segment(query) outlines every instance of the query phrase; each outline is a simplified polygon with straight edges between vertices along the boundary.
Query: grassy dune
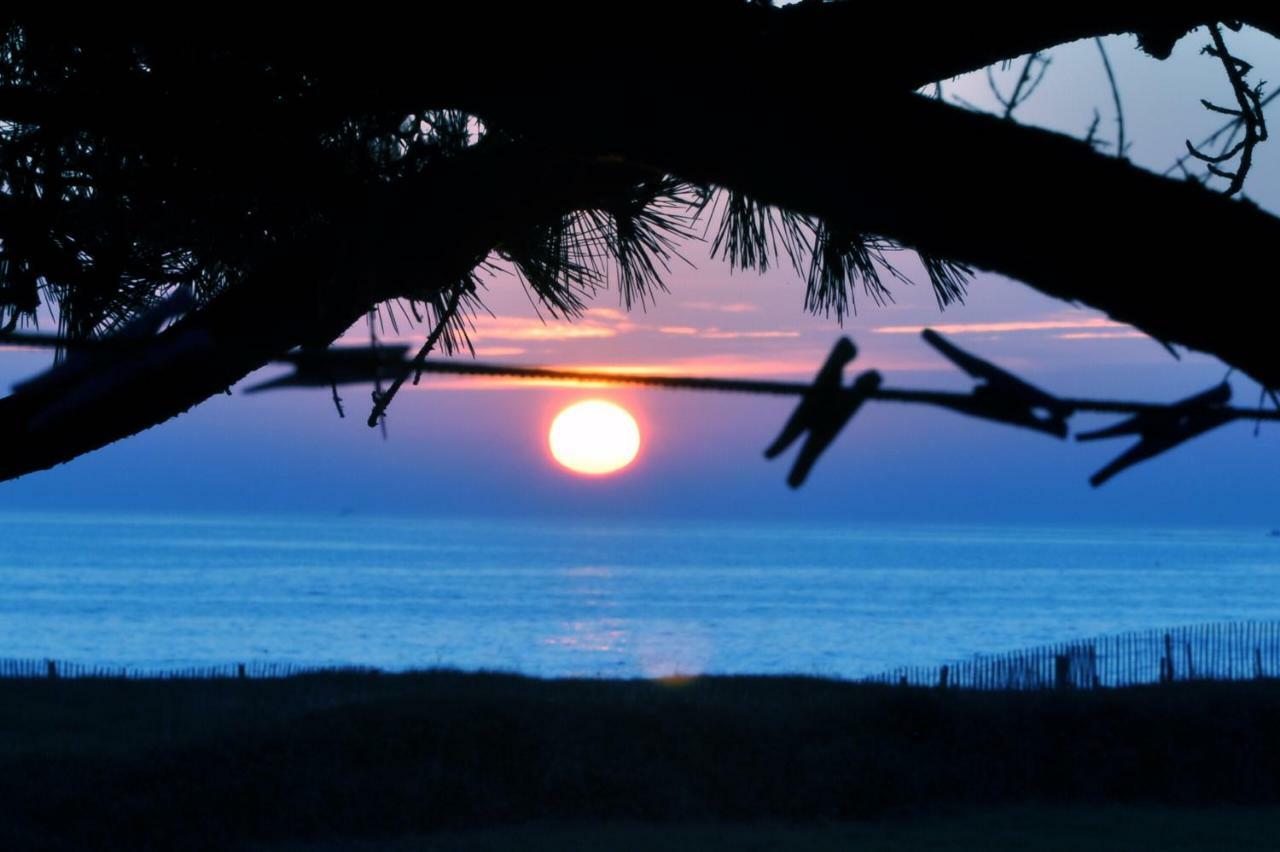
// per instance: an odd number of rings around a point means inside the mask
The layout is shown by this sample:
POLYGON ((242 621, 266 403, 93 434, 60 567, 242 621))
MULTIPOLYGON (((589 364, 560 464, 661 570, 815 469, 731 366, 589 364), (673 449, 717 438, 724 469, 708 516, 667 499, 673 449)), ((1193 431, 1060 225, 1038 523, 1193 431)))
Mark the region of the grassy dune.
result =
POLYGON ((624 852, 731 850, 735 852, 770 852, 781 849, 803 852, 938 852, 1012 850, 1036 850, 1040 852, 1132 852, 1155 849, 1159 852, 1197 852, 1203 850, 1242 852, 1275 852, 1280 811, 1267 808, 1174 809, 1156 806, 1007 807, 970 814, 809 824, 781 823, 655 825, 642 823, 563 824, 537 823, 512 827, 450 831, 405 838, 336 841, 271 847, 279 852, 449 852, 562 852, 566 850, 624 852))
POLYGON ((1008 836, 1007 848, 1046 849, 1107 848, 1249 848, 1249 837, 1280 838, 1280 683, 1203 683, 1088 693, 950 693, 802 678, 706 678, 683 683, 536 680, 509 676, 439 672, 405 675, 319 675, 272 681, 0 681, 0 849, 428 848, 742 848, 760 837, 798 848, 978 848, 975 838, 1008 836), (1077 830, 1086 833, 1071 847, 1051 844, 1077 830), (1146 842, 1164 833, 1182 846, 1146 842))

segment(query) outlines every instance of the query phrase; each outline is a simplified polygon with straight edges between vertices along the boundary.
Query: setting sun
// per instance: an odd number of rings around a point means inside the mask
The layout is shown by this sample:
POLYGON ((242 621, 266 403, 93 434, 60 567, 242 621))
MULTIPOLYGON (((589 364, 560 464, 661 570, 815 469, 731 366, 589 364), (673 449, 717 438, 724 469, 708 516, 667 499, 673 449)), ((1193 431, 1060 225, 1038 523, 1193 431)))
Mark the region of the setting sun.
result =
POLYGON ((548 438, 551 455, 563 466, 575 472, 590 475, 601 475, 615 472, 629 465, 637 455, 640 443, 640 433, 636 421, 628 411, 613 403, 601 400, 586 400, 567 407, 556 416, 551 425, 548 438))

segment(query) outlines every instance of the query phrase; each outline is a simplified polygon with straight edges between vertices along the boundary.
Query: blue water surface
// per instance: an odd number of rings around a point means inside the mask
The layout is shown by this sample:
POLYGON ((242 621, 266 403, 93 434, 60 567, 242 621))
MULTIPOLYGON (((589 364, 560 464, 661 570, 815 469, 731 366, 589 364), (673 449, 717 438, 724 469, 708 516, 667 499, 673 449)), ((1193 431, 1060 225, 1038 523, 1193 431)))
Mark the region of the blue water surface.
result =
POLYGON ((0 519, 0 657, 60 659, 121 666, 172 667, 249 662, 497 669, 547 676, 576 675, 620 677, 707 673, 798 673, 859 678, 901 665, 924 664, 1111 632, 1202 622, 1280 617, 1280 538, 1258 529, 1156 529, 656 523, 599 525, 562 520, 503 522, 377 517, 258 517, 1 514, 0 519))

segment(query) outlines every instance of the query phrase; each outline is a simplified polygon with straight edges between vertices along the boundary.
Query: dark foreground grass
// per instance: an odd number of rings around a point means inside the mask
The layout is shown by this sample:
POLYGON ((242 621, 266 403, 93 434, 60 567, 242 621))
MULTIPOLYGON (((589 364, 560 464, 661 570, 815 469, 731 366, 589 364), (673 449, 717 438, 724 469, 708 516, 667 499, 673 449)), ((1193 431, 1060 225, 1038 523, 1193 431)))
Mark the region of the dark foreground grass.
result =
POLYGON ((950 693, 802 678, 706 678, 685 683, 558 681, 440 672, 397 676, 319 675, 276 681, 0 681, 0 848, 103 849, 316 848, 427 848, 443 842, 465 848, 625 848, 626 838, 653 839, 634 848, 743 848, 753 836, 796 848, 979 848, 963 838, 1013 832, 1002 848, 1082 848, 1045 845, 1064 831, 1098 835, 1091 848, 1280 848, 1280 760, 1280 683, 1205 683, 1087 693, 950 693), (1110 847, 1100 841, 1126 832, 1148 840, 1110 847), (1206 846, 1200 839, 1233 832, 1244 838, 1206 846), (1189 847, 1148 841, 1169 824, 1168 835, 1189 847), (1256 834, 1274 847, 1245 845, 1256 834), (1276 830, 1260 836, 1253 827, 1272 823, 1276 830))
POLYGON ((539 823, 492 829, 457 830, 396 839, 335 841, 274 847, 275 852, 548 852, 608 850, 612 852, 700 852, 704 850, 826 852, 1004 852, 1034 850, 1038 852, 1194 852, 1274 852, 1280 844, 1280 810, 1267 808, 1223 808, 1176 810, 1154 806, 1009 807, 961 815, 918 816, 912 819, 883 819, 849 823, 786 824, 763 822, 744 824, 668 824, 623 823, 571 824, 539 823))

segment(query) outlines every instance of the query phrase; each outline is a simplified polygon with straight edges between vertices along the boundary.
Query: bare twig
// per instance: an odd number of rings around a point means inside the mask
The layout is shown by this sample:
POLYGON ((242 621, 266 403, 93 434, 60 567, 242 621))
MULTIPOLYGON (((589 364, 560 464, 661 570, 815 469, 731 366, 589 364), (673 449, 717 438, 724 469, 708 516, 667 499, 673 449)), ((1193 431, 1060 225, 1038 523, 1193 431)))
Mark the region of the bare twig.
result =
POLYGON ((332 379, 331 382, 332 400, 335 407, 340 418, 345 418, 345 412, 343 407, 342 400, 338 392, 338 388, 336 379, 332 379))
POLYGON ((1037 52, 1028 55, 1011 94, 1006 98, 1000 90, 991 67, 986 68, 989 87, 999 103, 1004 107, 1003 118, 1011 119, 1014 111, 1032 95, 1044 78, 1051 60, 1037 52))
POLYGON ((1254 147, 1268 137, 1263 106, 1271 99, 1263 100, 1261 83, 1251 87, 1244 79, 1253 68, 1250 64, 1231 54, 1225 43, 1219 25, 1213 24, 1208 27, 1213 43, 1204 47, 1202 53, 1212 56, 1222 63, 1232 87, 1238 108, 1227 108, 1202 99, 1201 103, 1209 111, 1235 117, 1229 125, 1231 136, 1218 154, 1207 154, 1187 140, 1186 145, 1189 156, 1204 162, 1209 173, 1230 181, 1224 194, 1233 195, 1240 191, 1251 167, 1254 147), (1234 172, 1226 170, 1220 165, 1238 156, 1240 161, 1234 172), (1232 145, 1236 132, 1243 129, 1243 137, 1232 145))
POLYGON ((1116 113, 1117 139, 1116 156, 1122 158, 1126 156, 1127 146, 1125 135, 1125 120, 1118 85, 1104 45, 1101 38, 1095 37, 1094 41, 1098 49, 1108 80, 1112 95, 1116 113))
MULTIPOLYGON (((1232 145, 1243 124, 1242 118, 1235 118, 1221 126, 1194 146, 1198 149, 1202 149, 1208 145, 1215 144, 1225 134, 1229 134, 1221 146, 1222 150, 1232 145)), ((1190 176, 1189 171, 1185 168, 1185 164, 1194 158, 1188 153, 1179 157, 1161 174, 1166 177, 1176 171, 1181 171, 1184 176, 1190 176)), ((1260 104, 1261 111, 1273 102, 1280 94, 1279 88, 1265 97, 1260 104)))
POLYGON ((1085 143, 1094 148, 1098 148, 1105 147, 1106 143, 1097 138, 1098 126, 1100 122, 1100 114, 1095 107, 1093 117, 1084 139, 1085 143))
POLYGON ((396 378, 386 392, 375 391, 375 403, 367 422, 368 427, 372 428, 380 423, 390 403, 408 376, 410 371, 414 373, 416 382, 426 358, 433 349, 455 316, 466 289, 463 285, 454 289, 443 313, 438 316, 436 325, 410 364, 411 370, 402 374, 396 378))

